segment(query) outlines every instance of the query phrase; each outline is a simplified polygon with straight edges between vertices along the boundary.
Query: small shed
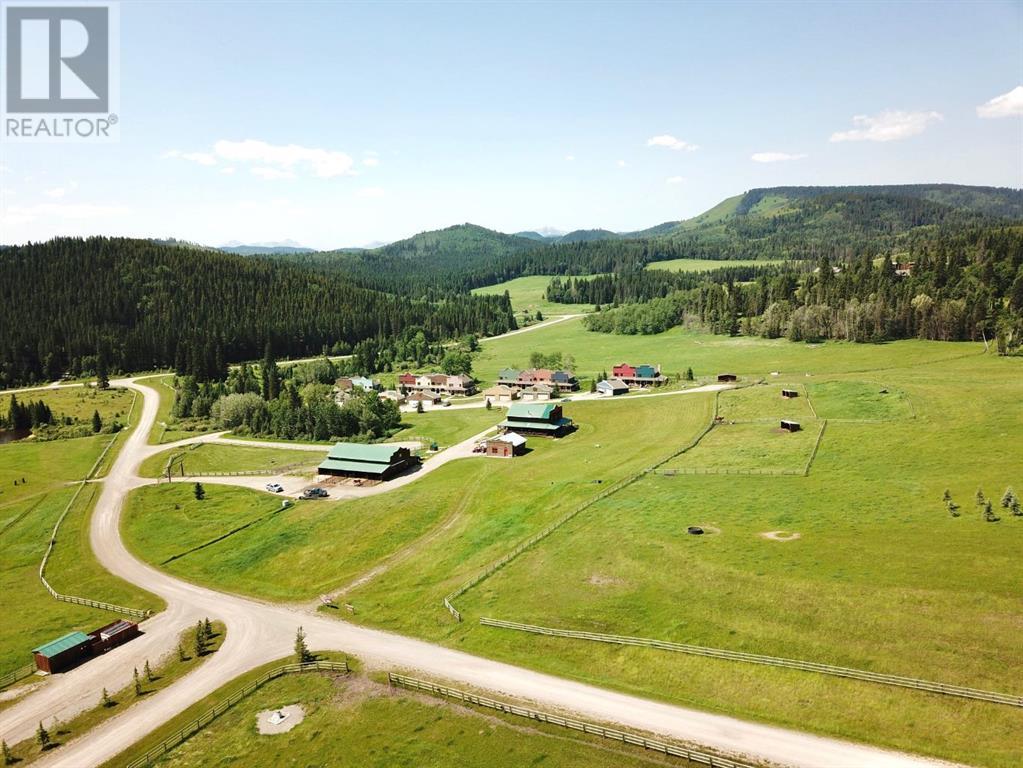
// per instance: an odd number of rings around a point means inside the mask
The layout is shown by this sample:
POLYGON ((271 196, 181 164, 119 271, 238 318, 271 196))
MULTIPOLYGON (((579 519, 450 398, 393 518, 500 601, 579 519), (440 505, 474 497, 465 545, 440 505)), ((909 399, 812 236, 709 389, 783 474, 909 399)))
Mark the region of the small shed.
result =
POLYGON ((797 390, 791 389, 781 389, 781 395, 783 399, 789 399, 798 398, 799 395, 797 390))
POLYGON ((90 656, 92 648, 92 637, 80 631, 74 631, 32 650, 38 670, 48 673, 62 672, 90 656))
POLYGON ((485 444, 485 456, 492 457, 509 458, 517 455, 521 455, 525 452, 526 438, 514 432, 508 432, 501 435, 487 440, 485 444))
POLYGON ((627 385, 619 379, 615 378, 611 378, 598 382, 596 386, 596 391, 602 395, 614 396, 628 393, 629 389, 627 385))
POLYGON ((120 620, 111 623, 89 633, 92 643, 91 651, 94 655, 98 655, 138 637, 141 633, 136 623, 126 620, 120 620))
POLYGON ((731 373, 720 373, 717 377, 717 381, 722 383, 731 382, 736 382, 738 378, 737 374, 731 373))
POLYGON ((780 425, 781 429, 790 432, 797 432, 801 430, 801 426, 799 422, 791 420, 781 420, 780 425))

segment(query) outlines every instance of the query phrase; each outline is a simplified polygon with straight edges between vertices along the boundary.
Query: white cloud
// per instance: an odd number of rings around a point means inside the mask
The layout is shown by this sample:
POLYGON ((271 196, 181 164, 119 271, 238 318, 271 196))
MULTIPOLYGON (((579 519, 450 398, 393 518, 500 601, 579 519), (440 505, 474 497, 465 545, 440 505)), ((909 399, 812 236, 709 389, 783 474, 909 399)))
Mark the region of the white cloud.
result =
POLYGON ((671 135, 664 134, 649 138, 646 143, 648 147, 654 146, 661 147, 665 147, 676 151, 683 150, 691 152, 697 150, 698 146, 679 139, 671 135))
MULTIPOLYGON (((264 169, 274 168, 281 172, 276 178, 294 177, 296 170, 304 170, 319 178, 331 178, 344 175, 352 175, 354 162, 351 156, 343 152, 318 148, 311 148, 293 144, 285 145, 274 145, 261 141, 249 139, 237 142, 221 140, 214 145, 214 151, 218 158, 232 162, 257 164, 264 169)), ((259 173, 266 178, 271 177, 263 172, 259 173)))
POLYGON ((790 161, 806 158, 807 154, 792 154, 780 152, 762 152, 760 153, 755 153, 751 156, 751 160, 760 163, 770 163, 790 161))
POLYGON ((58 187, 52 189, 46 190, 43 194, 51 198, 58 199, 64 197, 67 193, 67 189, 63 187, 58 187))
POLYGON ((565 160, 570 162, 575 160, 575 156, 570 154, 565 156, 565 160))
POLYGON ((379 165, 379 159, 374 156, 367 156, 362 161, 363 165, 370 167, 375 167, 379 165))
POLYGON ((217 161, 216 157, 212 154, 203 152, 183 152, 179 150, 169 150, 162 155, 163 159, 179 158, 205 166, 211 166, 216 165, 217 161))
POLYGON ((220 173, 227 175, 231 175, 235 173, 236 169, 232 166, 229 166, 221 168, 220 173))
POLYGON ((922 133, 930 123, 943 120, 943 116, 935 111, 922 111, 910 112, 898 110, 886 110, 875 116, 857 115, 852 118, 854 129, 833 133, 830 138, 830 142, 861 141, 885 142, 905 139, 922 133))
POLYGON ((128 208, 118 205, 76 204, 46 203, 27 206, 9 206, 4 213, 5 223, 9 226, 19 225, 41 219, 51 222, 55 219, 80 221, 121 215, 128 213, 128 208))
POLYGON ((625 160, 621 159, 616 162, 617 167, 622 168, 627 167, 627 164, 625 160))
POLYGON ((685 179, 681 176, 672 176, 665 179, 666 184, 673 185, 681 184, 685 179))
POLYGON ((976 108, 977 116, 990 119, 1023 115, 1023 84, 1000 96, 993 98, 984 104, 976 108))
POLYGON ((367 187, 359 190, 357 194, 359 198, 379 198, 384 197, 386 193, 384 189, 380 187, 367 187))
POLYGON ((284 170, 277 168, 262 166, 258 166, 251 169, 252 174, 267 180, 290 179, 296 176, 291 170, 284 170))

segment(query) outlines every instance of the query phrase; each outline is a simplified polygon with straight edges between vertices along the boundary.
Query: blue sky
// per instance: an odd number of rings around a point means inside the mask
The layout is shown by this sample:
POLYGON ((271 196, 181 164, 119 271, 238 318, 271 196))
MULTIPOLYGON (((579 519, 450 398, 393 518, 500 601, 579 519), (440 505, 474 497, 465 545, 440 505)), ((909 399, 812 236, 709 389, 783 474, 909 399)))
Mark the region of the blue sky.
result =
POLYGON ((468 221, 504 231, 605 227, 623 232, 698 214, 726 197, 754 187, 788 184, 959 183, 1023 187, 1023 2, 918 3, 490 4, 123 2, 120 10, 120 142, 0 146, 0 242, 25 242, 67 233, 170 237, 210 243, 294 240, 318 248, 365 244, 468 221))

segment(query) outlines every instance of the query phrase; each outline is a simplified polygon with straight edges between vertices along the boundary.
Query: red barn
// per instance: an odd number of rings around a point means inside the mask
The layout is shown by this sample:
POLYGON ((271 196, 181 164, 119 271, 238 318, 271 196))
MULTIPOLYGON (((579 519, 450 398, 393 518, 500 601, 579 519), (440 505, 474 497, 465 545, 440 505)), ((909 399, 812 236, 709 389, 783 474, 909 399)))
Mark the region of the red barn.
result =
POLYGON ((635 378, 636 374, 636 367, 624 363, 613 366, 612 373, 614 378, 635 378))

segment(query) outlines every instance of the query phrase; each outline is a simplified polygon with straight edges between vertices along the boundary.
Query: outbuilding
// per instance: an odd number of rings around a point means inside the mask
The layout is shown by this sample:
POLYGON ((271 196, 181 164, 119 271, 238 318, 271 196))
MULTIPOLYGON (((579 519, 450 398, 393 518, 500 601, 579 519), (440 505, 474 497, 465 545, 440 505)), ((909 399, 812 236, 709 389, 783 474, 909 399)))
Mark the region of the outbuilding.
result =
POLYGON ((544 436, 559 437, 567 433, 572 428, 572 420, 564 417, 561 406, 551 403, 516 403, 510 405, 506 419, 498 425, 506 432, 512 432, 544 436))
POLYGON ((596 390, 600 395, 615 396, 625 394, 629 392, 629 387, 622 381, 616 378, 612 378, 598 382, 596 386, 596 390))
POLYGON ((554 393, 554 388, 544 383, 536 383, 522 389, 520 393, 520 399, 531 401, 543 401, 550 400, 554 393))
POLYGON ((387 480, 418 464, 420 460, 406 447, 389 444, 368 444, 339 442, 330 451, 328 456, 318 469, 319 474, 326 475, 382 480, 387 480))
POLYGON ((91 655, 93 638, 79 630, 67 634, 32 650, 37 669, 46 673, 56 673, 68 669, 91 655))
POLYGON ((485 455, 491 457, 510 458, 514 456, 521 455, 525 452, 526 438, 514 432, 507 432, 499 436, 489 439, 485 443, 485 455))
POLYGON ((518 398, 518 391, 507 385, 499 384, 484 390, 484 397, 492 402, 510 402, 518 398))
POLYGON ((89 633, 92 643, 91 650, 93 655, 98 655, 138 637, 141 633, 136 623, 126 620, 120 620, 111 623, 89 633))
POLYGON ((801 430, 801 426, 799 422, 791 420, 781 420, 780 425, 781 429, 790 432, 797 432, 801 430))
POLYGON ((781 395, 783 399, 789 399, 798 398, 798 391, 791 389, 781 389, 781 395))
POLYGON ((736 374, 730 373, 720 373, 717 377, 717 381, 723 383, 732 382, 736 382, 738 378, 736 374))

